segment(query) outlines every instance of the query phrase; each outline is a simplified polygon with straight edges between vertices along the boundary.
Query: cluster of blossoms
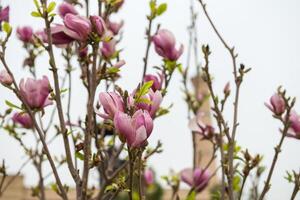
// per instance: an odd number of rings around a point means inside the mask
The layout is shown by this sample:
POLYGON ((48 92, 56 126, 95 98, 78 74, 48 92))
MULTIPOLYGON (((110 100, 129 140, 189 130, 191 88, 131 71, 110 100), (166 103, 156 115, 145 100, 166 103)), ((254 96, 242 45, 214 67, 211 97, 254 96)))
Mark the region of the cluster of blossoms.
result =
MULTIPOLYGON (((163 59, 163 65, 156 74, 149 74, 145 73, 141 82, 137 88, 130 93, 126 92, 121 92, 115 88, 112 92, 100 92, 98 103, 102 110, 96 109, 92 111, 102 118, 105 123, 109 123, 114 127, 114 131, 122 142, 128 146, 128 155, 132 149, 134 153, 141 151, 143 152, 148 143, 147 141, 152 133, 154 126, 154 121, 160 114, 160 107, 167 89, 170 77, 177 66, 177 61, 183 53, 183 45, 177 46, 175 37, 169 30, 163 29, 159 29, 154 35, 150 35, 149 42, 153 43, 156 53, 163 59), (143 91, 145 85, 149 86, 143 91)), ((106 71, 107 65, 118 72, 119 68, 125 65, 125 61, 120 59, 119 52, 117 45, 119 41, 117 39, 123 26, 123 21, 117 22, 112 21, 109 16, 94 15, 86 17, 80 15, 72 1, 65 1, 58 6, 58 15, 62 23, 50 23, 50 29, 35 31, 29 26, 18 27, 16 31, 17 38, 22 42, 24 48, 28 51, 29 57, 25 59, 24 64, 29 66, 31 71, 35 66, 34 61, 40 51, 41 46, 48 50, 47 45, 54 45, 62 50, 75 47, 75 53, 78 57, 79 64, 85 63, 87 65, 82 68, 82 78, 84 83, 91 87, 88 79, 91 74, 85 74, 93 60, 97 65, 97 57, 98 55, 105 64, 99 63, 99 71, 92 75, 96 75, 95 92, 101 79, 106 79, 106 81, 111 81, 106 76, 106 71), (96 53, 96 58, 90 58, 96 53), (91 47, 93 47, 93 52, 91 52, 91 47), (115 63, 110 62, 115 59, 115 63)), ((18 85, 16 83, 10 71, 2 70, 0 73, 0 83, 4 86, 12 90, 16 89, 23 103, 20 107, 21 111, 13 113, 11 119, 14 127, 34 130, 38 125, 35 120, 36 112, 43 112, 45 107, 57 102, 56 95, 60 95, 59 90, 52 93, 52 88, 47 76, 38 79, 33 72, 34 78, 21 79, 18 85)), ((189 168, 183 170, 180 174, 182 181, 189 185, 197 193, 203 191, 209 183, 211 176, 207 169, 196 168, 193 170, 189 168)), ((201 120, 202 117, 200 113, 190 124, 192 131, 202 135, 206 138, 210 138, 215 134, 212 126, 204 124, 201 120)), ((154 172, 150 169, 145 169, 143 174, 145 184, 149 186, 154 184, 154 172)), ((0 22, 9 20, 9 6, 7 8, 0 10, 0 22)), ((83 143, 76 144, 77 140, 73 140, 77 153, 85 148, 83 143)), ((124 1, 117 1, 112 9, 113 12, 117 11, 122 5, 124 1)), ((80 125, 67 121, 67 126, 80 127, 80 125)), ((89 93, 93 90, 87 87, 89 93)), ((67 69, 69 74, 72 69, 67 69)), ((136 161, 131 161, 133 166, 136 161)), ((296 118, 291 116, 291 120, 296 118)))
POLYGON ((99 116, 105 119, 113 120, 115 126, 120 135, 121 140, 126 141, 129 146, 134 147, 140 147, 145 144, 146 141, 152 132, 153 128, 153 121, 162 101, 162 93, 158 90, 154 92, 151 88, 148 93, 141 98, 147 99, 150 103, 135 103, 135 93, 126 99, 126 105, 124 102, 123 97, 118 94, 114 92, 104 92, 100 93, 99 98, 99 102, 103 107, 104 113, 98 112, 99 116), (132 116, 126 113, 125 110, 133 110, 132 116), (126 109, 125 105, 129 106, 126 109))

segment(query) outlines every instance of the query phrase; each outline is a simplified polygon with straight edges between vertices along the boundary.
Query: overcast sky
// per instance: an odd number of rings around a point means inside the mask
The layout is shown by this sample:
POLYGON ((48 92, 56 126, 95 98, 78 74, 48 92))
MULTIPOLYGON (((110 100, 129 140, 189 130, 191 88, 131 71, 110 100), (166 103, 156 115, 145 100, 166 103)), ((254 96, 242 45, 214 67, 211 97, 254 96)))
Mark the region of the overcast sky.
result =
MULTIPOLYGON (((242 87, 238 133, 237 137, 240 145, 254 153, 259 152, 265 155, 264 164, 269 166, 274 152, 273 148, 280 138, 278 131, 279 124, 272 119, 270 112, 265 108, 264 104, 280 84, 287 89, 289 94, 300 99, 299 77, 300 73, 300 27, 300 0, 222 0, 208 0, 208 10, 218 28, 230 45, 234 45, 239 55, 238 61, 252 68, 251 73, 246 77, 242 87)), ((186 107, 182 99, 180 77, 177 73, 172 81, 167 97, 164 101, 164 106, 174 103, 172 113, 155 121, 155 129, 149 140, 153 146, 159 138, 164 143, 164 152, 151 159, 151 164, 157 170, 159 175, 167 174, 169 169, 180 170, 191 165, 192 159, 191 135, 187 128, 186 107)), ((129 90, 133 89, 139 80, 142 69, 142 59, 145 48, 144 31, 146 24, 145 16, 148 12, 148 0, 127 0, 120 16, 115 17, 125 19, 123 50, 122 54, 127 63, 122 70, 123 78, 118 84, 129 90)), ((232 81, 231 60, 209 25, 200 8, 197 6, 199 13, 198 27, 200 44, 209 43, 212 51, 211 62, 211 70, 215 79, 214 84, 219 94, 227 81, 232 81)), ((280 156, 276 172, 273 178, 269 199, 276 200, 289 198, 292 188, 283 177, 286 170, 299 170, 300 157, 298 155, 300 141, 288 139, 284 143, 284 150, 280 156)), ((164 0, 168 5, 168 12, 158 19, 164 28, 170 29, 175 35, 178 43, 182 43, 186 46, 188 38, 186 29, 189 23, 189 0, 164 0)), ((14 27, 21 25, 32 25, 36 30, 41 24, 40 20, 31 18, 30 13, 33 9, 32 0, 2 0, 3 5, 11 4, 11 22, 14 27)), ((1 130, 0 135, 0 160, 5 159, 10 173, 16 172, 24 158, 20 147, 1 130)), ((9 44, 7 56, 8 62, 18 79, 28 75, 22 68, 22 57, 25 53, 21 47, 21 43, 14 38, 9 44)), ((72 115, 73 121, 80 115, 85 108, 84 98, 85 94, 84 90, 77 86, 82 82, 78 81, 73 84, 78 89, 73 93, 72 115)), ((24 171, 26 184, 31 185, 35 183, 37 175, 33 171, 33 167, 27 166, 24 171)), ((17 102, 14 98, 4 87, 0 87, 0 109, 5 109, 4 100, 8 99, 17 102)), ((48 65, 45 58, 38 61, 39 76, 47 73, 48 65)), ((151 48, 150 65, 160 65, 160 59, 151 48)), ((61 142, 55 142, 50 148, 59 155, 62 149, 61 142)), ((67 183, 73 183, 66 171, 66 167, 59 170, 67 183)), ((226 111, 226 116, 231 119, 231 106, 226 111)), ((185 63, 186 51, 180 60, 185 63)), ((300 113, 300 101, 295 106, 300 113)), ((79 78, 78 69, 75 73, 79 78)), ((31 142, 28 136, 27 142, 31 142)))

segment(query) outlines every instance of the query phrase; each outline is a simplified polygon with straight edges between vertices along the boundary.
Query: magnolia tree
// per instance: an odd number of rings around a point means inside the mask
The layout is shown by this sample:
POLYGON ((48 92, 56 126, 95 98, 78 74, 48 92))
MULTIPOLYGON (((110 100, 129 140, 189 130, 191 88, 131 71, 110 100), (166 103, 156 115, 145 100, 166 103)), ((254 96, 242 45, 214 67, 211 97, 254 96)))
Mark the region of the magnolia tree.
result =
MULTIPOLYGON (((31 77, 17 80, 14 75, 15 70, 6 60, 6 47, 14 32, 9 23, 9 6, 1 7, 0 20, 2 24, 0 46, 0 54, 1 66, 0 81, 3 86, 18 99, 18 103, 5 100, 7 108, 0 116, 1 128, 19 143, 28 158, 22 165, 17 176, 28 162, 35 167, 39 179, 36 186, 32 188, 32 195, 42 200, 48 199, 44 189, 50 187, 64 200, 71 199, 68 195, 69 187, 61 177, 57 169, 65 164, 75 186, 76 200, 97 199, 161 199, 163 191, 155 180, 154 171, 146 164, 149 158, 163 150, 160 141, 155 148, 148 147, 147 140, 151 135, 156 119, 168 113, 171 108, 163 108, 161 104, 168 91, 173 73, 182 74, 183 89, 188 112, 189 123, 195 150, 199 141, 205 140, 212 144, 212 154, 209 162, 191 166, 163 177, 172 192, 169 199, 180 199, 179 191, 182 181, 190 187, 184 199, 194 199, 201 196, 213 177, 217 176, 217 183, 211 189, 209 199, 244 199, 243 193, 246 189, 250 199, 264 199, 269 190, 279 154, 286 138, 300 139, 300 117, 293 109, 296 100, 288 96, 280 86, 266 105, 274 119, 280 121, 282 125, 279 130, 282 136, 275 150, 273 161, 270 168, 266 169, 260 165, 262 155, 252 155, 249 151, 238 146, 236 139, 238 131, 238 112, 240 91, 244 78, 251 69, 237 62, 237 53, 223 38, 210 17, 202 0, 197 1, 214 31, 232 59, 234 82, 232 91, 229 83, 225 85, 223 94, 217 94, 214 89, 209 63, 211 51, 208 45, 198 47, 196 23, 198 19, 193 6, 191 6, 191 24, 188 29, 190 40, 186 49, 188 59, 184 68, 178 61, 183 52, 183 45, 177 44, 172 31, 161 28, 156 21, 167 10, 167 4, 151 0, 147 17, 146 40, 143 73, 134 90, 130 91, 118 84, 120 70, 126 70, 126 60, 118 46, 122 38, 123 21, 113 21, 111 15, 117 15, 123 4, 123 0, 101 0, 94 2, 98 9, 98 13, 90 13, 88 0, 65 0, 56 5, 55 1, 33 0, 36 9, 30 14, 45 25, 35 32, 30 26, 17 27, 15 32, 27 54, 24 60, 24 70, 30 71, 31 77), (72 81, 82 84, 87 93, 86 101, 81 103, 84 116, 77 121, 71 121, 71 93, 77 88, 72 88, 72 81), (202 79, 208 92, 193 92, 189 86, 190 76, 189 72, 191 56, 193 52, 198 79, 202 79), (46 55, 49 60, 49 73, 37 78, 36 58, 46 55), (161 60, 154 68, 156 74, 147 74, 149 51, 152 45, 161 60), (214 125, 204 123, 201 109, 206 101, 210 101, 214 125), (233 93, 233 124, 229 124, 223 112, 231 93, 233 93), (63 157, 60 158, 51 151, 50 144, 55 140, 62 140, 63 157), (99 175, 98 185, 92 187, 90 183, 90 170, 95 168, 99 175), (24 135, 32 135, 36 144, 28 144, 24 139, 24 135), (46 186, 45 180, 52 176, 56 182, 46 186), (261 176, 265 170, 267 177, 259 188, 261 176), (45 174, 44 165, 51 166, 51 174, 45 174), (65 61, 65 66, 57 66, 58 59, 65 61), (216 171, 210 171, 212 163, 217 163, 216 171), (71 76, 75 71, 80 71, 80 77, 71 76), (54 54, 54 50, 61 52, 61 57, 54 54), (245 187, 249 176, 252 181, 245 187), (97 93, 100 87, 105 89, 97 93)), ((297 171, 287 172, 287 180, 295 185, 290 199, 295 199, 300 187, 300 176, 297 171)), ((0 196, 2 196, 13 181, 5 181, 7 174, 4 159, 0 171, 0 196)), ((198 155, 194 152, 194 160, 198 155)))

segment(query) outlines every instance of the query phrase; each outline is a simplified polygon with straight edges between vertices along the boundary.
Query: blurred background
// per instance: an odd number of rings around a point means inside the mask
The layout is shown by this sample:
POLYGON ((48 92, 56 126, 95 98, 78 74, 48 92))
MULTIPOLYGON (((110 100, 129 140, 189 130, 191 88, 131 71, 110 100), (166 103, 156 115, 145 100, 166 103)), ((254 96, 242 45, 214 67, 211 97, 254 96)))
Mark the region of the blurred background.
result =
MULTIPOLYGON (((246 77, 242 86, 238 134, 238 144, 254 153, 260 153, 264 155, 263 165, 269 166, 273 156, 274 151, 273 147, 278 143, 280 136, 278 131, 279 125, 272 117, 264 104, 280 85, 287 89, 289 95, 300 97, 299 79, 300 73, 300 11, 300 1, 296 0, 242 0, 207 0, 207 9, 218 28, 230 45, 235 47, 239 55, 238 61, 253 69, 246 77)), ((181 76, 177 73, 171 83, 168 94, 163 103, 165 107, 173 103, 174 104, 169 114, 156 120, 154 131, 149 140, 150 144, 154 147, 158 140, 162 140, 164 152, 150 159, 150 165, 156 170, 158 178, 162 175, 166 175, 170 169, 177 171, 192 165, 192 145, 191 134, 187 127, 187 109, 183 99, 181 76)), ((125 21, 121 56, 125 59, 127 64, 121 70, 122 79, 117 83, 126 89, 131 90, 136 87, 142 73, 144 52, 146 43, 145 38, 146 16, 149 12, 148 0, 131 1, 127 0, 119 15, 114 17, 125 21)), ((211 71, 214 76, 214 85, 220 95, 226 82, 230 81, 233 86, 231 61, 229 56, 208 23, 197 1, 194 1, 198 19, 197 24, 199 45, 209 44, 212 52, 211 59, 211 71)), ((269 200, 289 199, 292 188, 284 178, 287 170, 299 170, 300 160, 298 154, 300 141, 293 139, 286 139, 283 148, 272 183, 269 200)), ((177 44, 182 43, 186 48, 188 43, 188 35, 187 28, 190 23, 190 0, 160 0, 169 4, 166 13, 155 21, 161 23, 161 28, 166 28, 172 31, 177 39, 177 44)), ((1 0, 2 6, 10 5, 11 11, 11 23, 14 28, 18 26, 29 25, 38 30, 42 25, 42 20, 29 16, 34 9, 32 0, 1 0)), ((0 160, 5 159, 9 173, 14 174, 26 159, 22 150, 15 141, 8 136, 4 131, 0 130, 0 160)), ((29 75, 22 67, 23 58, 26 52, 21 48, 22 44, 16 38, 14 30, 13 36, 8 45, 7 60, 18 80, 29 75)), ((73 86, 77 89, 73 91, 72 113, 72 119, 77 120, 85 110, 85 91, 80 85, 78 69, 73 76, 78 77, 78 81, 73 81, 73 86)), ((2 112, 5 108, 5 100, 18 103, 15 97, 7 91, 4 87, 0 87, 0 108, 2 112)), ((36 182, 37 175, 29 164, 23 171, 26 185, 30 186, 36 182)), ((47 56, 38 60, 38 77, 48 73, 48 67, 47 56)), ((49 148, 58 156, 62 154, 62 143, 59 138, 49 148)), ((151 47, 150 66, 159 65, 161 61, 151 47)), ((68 176, 66 166, 58 170, 66 183, 71 184, 73 180, 68 176)), ((225 112, 230 123, 232 116, 232 104, 230 101, 225 112)), ((185 68, 187 50, 180 60, 185 68)), ((300 113, 300 101, 295 107, 300 113)), ((91 11, 96 10, 96 6, 91 5, 91 11)), ((59 65, 63 65, 63 60, 58 60, 59 65)), ((45 167, 44 171, 50 171, 50 167, 45 167)), ((191 67, 191 75, 196 71, 191 67)), ((46 112, 52 110, 46 107, 46 112)), ((49 184, 54 180, 48 179, 49 184)), ((62 0, 56 0, 58 4, 62 0)), ((30 136, 27 140, 30 144, 30 136)), ((98 177, 92 177, 95 181, 98 177)))

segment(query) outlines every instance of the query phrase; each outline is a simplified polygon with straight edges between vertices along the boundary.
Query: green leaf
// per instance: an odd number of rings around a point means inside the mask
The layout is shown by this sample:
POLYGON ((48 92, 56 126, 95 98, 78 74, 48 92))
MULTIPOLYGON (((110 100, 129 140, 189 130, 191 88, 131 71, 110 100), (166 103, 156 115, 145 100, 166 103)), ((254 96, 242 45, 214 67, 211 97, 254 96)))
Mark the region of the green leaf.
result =
POLYGON ((42 16, 39 12, 33 11, 31 12, 31 16, 36 17, 42 17, 42 16))
POLYGON ((68 90, 69 89, 65 88, 60 90, 60 94, 62 94, 68 91, 68 90))
POLYGON ((52 183, 50 187, 51 187, 51 189, 57 193, 59 191, 58 188, 57 184, 56 183, 52 183))
POLYGON ((105 188, 105 192, 113 191, 119 188, 117 184, 115 183, 111 183, 113 184, 109 185, 105 188))
POLYGON ((120 69, 116 67, 111 67, 107 69, 107 73, 114 74, 112 73, 116 73, 120 71, 120 69))
POLYGON ((84 160, 84 155, 82 153, 78 152, 76 152, 75 155, 75 157, 81 160, 84 160))
POLYGON ((239 191, 240 190, 240 186, 241 178, 238 176, 234 176, 233 181, 233 187, 234 191, 239 191))
POLYGON ((140 98, 135 102, 138 103, 144 103, 150 105, 152 104, 152 101, 147 98, 140 98))
POLYGON ((24 110, 18 106, 7 100, 5 100, 5 104, 11 108, 15 108, 17 109, 24 110))
POLYGON ((182 64, 177 64, 177 68, 180 73, 183 74, 183 71, 182 64))
POLYGON ((153 81, 147 81, 149 82, 145 82, 141 87, 136 94, 136 102, 140 101, 140 98, 148 93, 150 88, 151 88, 151 87, 153 83, 153 81))
POLYGON ((33 0, 35 5, 38 10, 40 7, 38 0, 33 0))
POLYGON ((195 200, 196 198, 196 192, 194 190, 187 196, 186 200, 195 200))
POLYGON ((56 3, 55 2, 51 2, 48 6, 47 8, 47 12, 50 13, 55 9, 56 5, 56 3))
POLYGON ((53 17, 57 15, 54 13, 52 13, 47 16, 52 17, 53 17))
POLYGON ((149 4, 151 12, 151 14, 155 13, 156 11, 156 1, 155 0, 151 0, 149 4))
POLYGON ((167 4, 165 3, 163 3, 159 5, 157 9, 157 15, 159 16, 163 14, 167 9, 167 4))
POLYGON ((2 30, 4 30, 9 36, 10 32, 11 34, 12 28, 8 22, 4 22, 2 25, 2 30))

